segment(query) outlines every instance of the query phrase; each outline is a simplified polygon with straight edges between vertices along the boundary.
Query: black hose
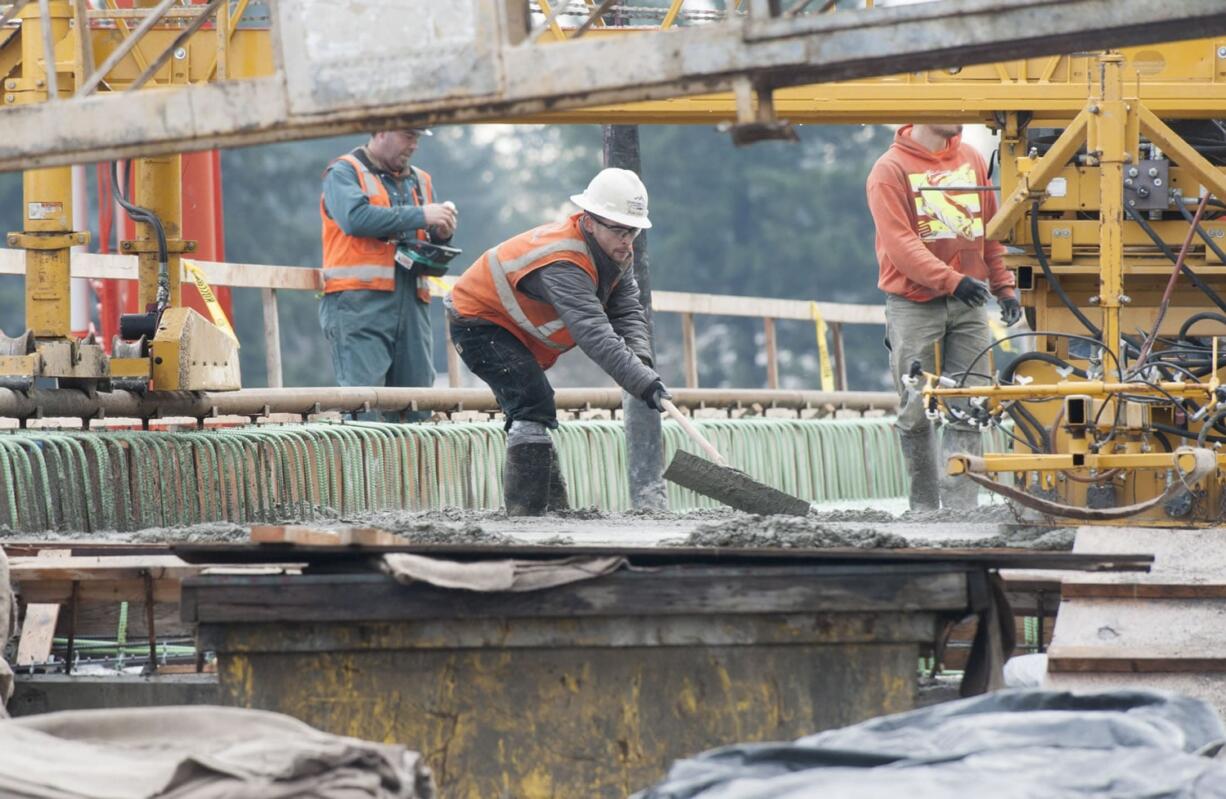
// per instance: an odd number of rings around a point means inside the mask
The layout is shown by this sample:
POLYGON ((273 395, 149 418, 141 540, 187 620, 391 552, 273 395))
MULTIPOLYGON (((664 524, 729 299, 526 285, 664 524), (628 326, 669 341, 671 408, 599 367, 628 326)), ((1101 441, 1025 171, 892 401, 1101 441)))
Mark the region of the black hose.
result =
POLYGON ((1165 434, 1155 429, 1151 431, 1154 436, 1164 448, 1165 452, 1169 453, 1173 452, 1173 447, 1171 442, 1165 434))
MULTIPOLYGON (((1150 426, 1154 430, 1172 434, 1187 439, 1196 440, 1200 440, 1199 434, 1194 434, 1189 430, 1162 423, 1152 422, 1150 426)), ((1226 438, 1211 436, 1205 436, 1204 440, 1209 442, 1218 443, 1226 443, 1226 438)))
MULTIPOLYGON (((1032 426, 1034 432, 1037 433, 1039 446, 1031 446, 1032 450, 1045 453, 1051 453, 1052 447, 1049 433, 1044 427, 1022 403, 1018 402, 1010 406, 1009 411, 1016 424, 1019 423, 1019 415, 1025 420, 1027 425, 1032 426), (1015 410, 1018 415, 1013 415, 1015 410)), ((1029 440, 1033 437, 1027 433, 1024 426, 1022 427, 1024 436, 1029 440)))
POLYGON ((1191 316, 1180 326, 1178 336, 1181 340, 1188 338, 1188 332, 1195 323, 1206 320, 1213 320, 1226 324, 1226 315, 1221 314, 1214 312, 1207 311, 1197 313, 1191 316))
MULTIPOLYGON (((1128 206, 1124 206, 1125 213, 1138 224, 1165 256, 1174 263, 1178 262, 1178 256, 1166 243, 1143 216, 1128 206)), ((1189 267, 1185 264, 1181 264, 1181 272, 1221 310, 1226 312, 1226 302, 1189 267)))
POLYGON ((1015 372, 1019 364, 1029 361, 1039 361, 1066 368, 1072 368, 1072 373, 1083 379, 1088 379, 1088 373, 1084 370, 1073 366, 1068 361, 1046 352, 1033 351, 1019 354, 1005 369, 1001 374, 1001 383, 1012 383, 1015 372))
MULTIPOLYGON (((1223 263, 1226 263, 1226 254, 1212 239, 1200 224, 1195 224, 1195 228, 1196 232, 1205 243, 1223 263)), ((1194 223, 1194 216, 1187 209, 1181 201, 1175 202, 1179 210, 1186 220, 1190 223, 1194 223)))
POLYGON ((1035 200, 1032 205, 1030 224, 1034 253, 1042 271, 1052 290, 1066 307, 1096 339, 1101 339, 1101 329, 1094 325, 1071 300, 1052 271, 1040 243, 1039 222, 1039 201, 1035 200))
MULTIPOLYGON (((129 201, 119 179, 119 161, 111 161, 111 173, 112 193, 115 200, 128 214, 132 219, 149 225, 154 228, 158 244, 158 253, 159 273, 158 277, 159 295, 159 303, 168 299, 169 289, 168 251, 167 240, 163 224, 153 211, 136 205, 129 201), (164 292, 168 297, 161 297, 164 292)), ((132 162, 128 161, 125 170, 125 178, 132 162)))
MULTIPOLYGON (((1209 419, 1205 423, 1196 438, 1198 447, 1203 447, 1205 442, 1211 438, 1208 434, 1211 429, 1220 429, 1219 424, 1226 415, 1226 407, 1219 410, 1209 419)), ((1215 437, 1211 440, 1218 441, 1226 441, 1225 439, 1215 437)))

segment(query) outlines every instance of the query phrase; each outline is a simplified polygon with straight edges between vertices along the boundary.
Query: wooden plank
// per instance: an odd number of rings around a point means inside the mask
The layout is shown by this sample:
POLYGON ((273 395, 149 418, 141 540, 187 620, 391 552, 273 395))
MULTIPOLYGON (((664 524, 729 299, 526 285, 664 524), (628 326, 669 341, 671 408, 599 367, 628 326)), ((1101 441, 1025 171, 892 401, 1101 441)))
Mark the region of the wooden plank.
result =
POLYGON ((196 622, 365 621, 440 618, 513 618, 551 616, 566 618, 625 615, 828 612, 919 611, 965 612, 969 602, 966 571, 955 567, 845 567, 705 568, 666 568, 649 572, 625 571, 544 591, 520 593, 481 593, 440 589, 424 584, 401 585, 388 576, 367 574, 307 575, 292 577, 195 577, 183 582, 183 619, 196 622))
POLYGON ((839 322, 829 323, 833 346, 832 356, 834 371, 835 391, 843 391, 847 389, 847 369, 843 333, 843 323, 839 322))
POLYGON ((682 313, 682 329, 683 363, 685 378, 685 384, 687 388, 698 388, 699 384, 697 361, 697 348, 693 316, 691 313, 682 313))
POLYGON ((322 279, 319 270, 314 268, 203 261, 196 261, 204 270, 211 284, 240 287, 284 289, 315 291, 322 291, 322 279))
POLYGON ((19 586, 26 583, 42 581, 95 581, 122 580, 140 577, 142 573, 148 572, 156 579, 180 578, 197 574, 201 571, 202 565, 190 564, 173 555, 155 556, 81 556, 62 558, 50 565, 43 557, 31 558, 15 558, 11 560, 10 579, 19 586))
POLYGON ((778 355, 775 324, 775 320, 766 316, 763 320, 764 326, 764 335, 766 354, 767 385, 768 389, 779 389, 778 355))
POLYGON ((409 539, 388 531, 371 528, 346 528, 327 530, 296 526, 276 526, 258 525, 251 528, 250 539, 253 543, 266 544, 291 544, 317 546, 391 546, 409 543, 409 539))
POLYGON ((1117 599, 1226 599, 1226 582, 1201 583, 1121 582, 1065 582, 1061 589, 1061 594, 1064 599, 1110 598, 1117 599))
MULTIPOLYGON (((305 267, 247 264, 193 260, 203 270, 210 284, 247 288, 264 288, 318 291, 322 288, 319 270, 305 267)), ((108 279, 138 279, 138 260, 136 255, 126 255, 73 252, 71 262, 71 275, 77 278, 108 279)), ((25 275, 25 250, 0 248, 0 274, 25 275)))
MULTIPOLYGON (((76 636, 83 638, 112 638, 117 634, 121 602, 86 602, 78 610, 76 636)), ((183 636, 192 634, 192 628, 182 622, 178 603, 158 602, 155 607, 155 623, 158 636, 183 636)), ((140 612, 135 604, 130 604, 127 618, 127 637, 129 641, 138 641, 147 635, 145 614, 140 612)), ((68 631, 66 614, 62 614, 56 628, 57 635, 66 636, 68 631)))
MULTIPOLYGON (((376 548, 381 552, 403 552, 465 560, 500 558, 532 559, 607 555, 628 557, 635 564, 652 565, 685 564, 772 565, 873 563, 872 568, 950 566, 954 564, 984 568, 1146 572, 1153 556, 1127 553, 1108 555, 1000 548, 874 549, 847 548, 803 549, 684 547, 634 547, 614 546, 468 545, 410 543, 376 548)), ((271 549, 242 544, 215 543, 211 544, 171 544, 172 551, 187 562, 209 564, 234 563, 269 563, 271 549)), ((288 546, 276 551, 275 561, 310 562, 351 557, 368 557, 371 552, 324 546, 288 546)))
MULTIPOLYGON (((15 664, 21 666, 46 663, 50 656, 56 626, 61 605, 50 603, 27 604, 25 617, 23 621, 15 664)), ((62 561, 68 559, 71 554, 69 550, 48 550, 39 554, 38 558, 45 561, 62 561)))
MULTIPOLYGON (((75 583, 80 586, 79 602, 145 602, 145 583, 140 579, 91 581, 75 583)), ((71 597, 73 582, 44 580, 24 583, 18 586, 21 599, 28 603, 65 603, 71 597)), ((181 581, 177 578, 154 580, 154 594, 156 602, 179 603, 181 581)))
MULTIPOLYGON (((779 299, 684 292, 652 291, 652 305, 653 311, 743 317, 767 317, 775 319, 812 321, 811 302, 802 300, 779 299)), ((818 302, 817 306, 827 323, 839 323, 885 325, 885 310, 883 305, 874 305, 818 302)))
POLYGON ((270 288, 261 288, 267 377, 268 387, 273 388, 283 388, 281 348, 279 325, 278 307, 276 289, 270 288))
POLYGON ((1124 650, 1107 654, 1093 647, 1052 646, 1048 652, 1048 673, 1125 673, 1134 674, 1157 673, 1226 673, 1226 656, 1204 656, 1169 653, 1147 649, 1124 650))

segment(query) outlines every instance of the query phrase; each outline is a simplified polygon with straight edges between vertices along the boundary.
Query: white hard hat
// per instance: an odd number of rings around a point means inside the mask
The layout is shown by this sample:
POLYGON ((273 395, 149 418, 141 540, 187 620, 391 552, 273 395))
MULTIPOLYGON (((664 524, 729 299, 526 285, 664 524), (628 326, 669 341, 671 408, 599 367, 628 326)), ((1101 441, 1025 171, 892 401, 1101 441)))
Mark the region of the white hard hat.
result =
POLYGON ((619 168, 606 168, 596 175, 582 194, 571 195, 570 200, 581 209, 607 220, 640 229, 653 227, 648 218, 648 198, 646 188, 638 176, 633 171, 619 168))

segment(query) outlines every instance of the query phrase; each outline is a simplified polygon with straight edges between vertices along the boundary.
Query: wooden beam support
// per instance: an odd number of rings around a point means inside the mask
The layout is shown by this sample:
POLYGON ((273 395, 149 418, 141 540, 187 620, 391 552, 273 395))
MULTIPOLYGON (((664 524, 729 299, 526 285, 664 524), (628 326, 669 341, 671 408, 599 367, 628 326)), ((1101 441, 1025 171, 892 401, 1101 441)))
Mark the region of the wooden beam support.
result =
POLYGON ((763 320, 764 326, 764 342, 766 354, 767 388, 772 389, 779 389, 778 359, 775 320, 767 316, 763 320))
POLYGON ((685 377, 685 384, 687 388, 698 388, 697 346, 694 325, 693 314, 688 312, 682 312, 682 319, 683 366, 685 377))
POLYGON ((267 376, 268 388, 282 388, 283 380, 278 308, 276 289, 272 288, 261 288, 263 311, 263 319, 267 376))

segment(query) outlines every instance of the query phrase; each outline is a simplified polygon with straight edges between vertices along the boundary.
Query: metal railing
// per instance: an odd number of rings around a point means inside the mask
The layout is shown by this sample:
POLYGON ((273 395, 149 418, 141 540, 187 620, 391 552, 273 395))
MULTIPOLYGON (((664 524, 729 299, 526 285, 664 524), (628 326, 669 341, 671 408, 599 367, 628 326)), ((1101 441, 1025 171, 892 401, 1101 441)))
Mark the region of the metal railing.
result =
MULTIPOLYGON (((653 312, 681 314, 685 387, 699 388, 695 316, 759 317, 763 322, 768 389, 779 389, 779 362, 775 325, 778 320, 810 321, 817 325, 819 344, 823 326, 829 329, 833 390, 847 391, 847 384, 843 337, 844 324, 885 325, 884 306, 665 291, 653 291, 653 312)), ((278 308, 278 291, 322 291, 320 271, 313 268, 203 261, 192 261, 202 269, 211 285, 261 289, 268 387, 283 387, 278 308)), ((137 256, 87 253, 72 254, 72 276, 76 278, 134 280, 138 278, 137 256)), ((0 248, 0 274, 25 275, 24 250, 0 248)), ((461 362, 448 338, 447 354, 449 387, 460 388, 461 362)), ((443 294, 443 288, 434 288, 437 294, 443 294)))

